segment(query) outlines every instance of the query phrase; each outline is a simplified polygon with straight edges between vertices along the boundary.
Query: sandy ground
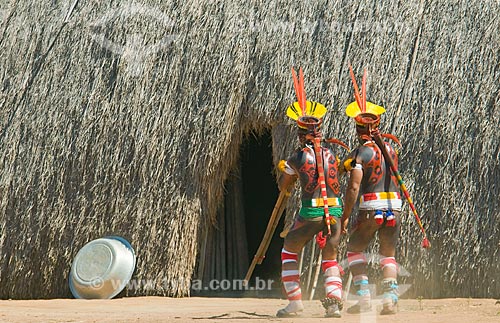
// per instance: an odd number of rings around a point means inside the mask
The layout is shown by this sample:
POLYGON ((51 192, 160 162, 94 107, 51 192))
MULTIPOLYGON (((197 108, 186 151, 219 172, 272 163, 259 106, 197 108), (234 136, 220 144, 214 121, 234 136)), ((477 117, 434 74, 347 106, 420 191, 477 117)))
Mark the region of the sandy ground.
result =
POLYGON ((0 300, 0 322, 163 322, 267 322, 271 321, 282 322, 325 322, 329 321, 348 322, 402 322, 406 323, 421 322, 457 322, 461 323, 480 322, 500 322, 500 302, 493 299, 476 299, 400 300, 399 311, 396 315, 388 316, 380 316, 375 311, 361 315, 352 315, 344 313, 342 319, 323 318, 323 309, 318 301, 304 301, 306 308, 300 317, 281 319, 275 317, 276 310, 286 305, 286 301, 278 299, 238 298, 205 298, 197 297, 178 299, 162 297, 132 297, 110 300, 85 300, 65 299, 43 300, 0 300))

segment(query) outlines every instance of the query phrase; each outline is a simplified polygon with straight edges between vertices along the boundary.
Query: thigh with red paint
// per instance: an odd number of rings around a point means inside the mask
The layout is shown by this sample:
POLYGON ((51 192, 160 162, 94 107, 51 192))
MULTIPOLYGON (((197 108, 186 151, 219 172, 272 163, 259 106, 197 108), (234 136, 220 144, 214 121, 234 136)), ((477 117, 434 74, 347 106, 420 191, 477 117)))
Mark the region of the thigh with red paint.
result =
POLYGON ((400 220, 401 220, 399 211, 394 211, 396 222, 395 226, 388 226, 386 225, 379 230, 380 254, 387 256, 395 256, 395 248, 399 237, 400 229, 400 220))

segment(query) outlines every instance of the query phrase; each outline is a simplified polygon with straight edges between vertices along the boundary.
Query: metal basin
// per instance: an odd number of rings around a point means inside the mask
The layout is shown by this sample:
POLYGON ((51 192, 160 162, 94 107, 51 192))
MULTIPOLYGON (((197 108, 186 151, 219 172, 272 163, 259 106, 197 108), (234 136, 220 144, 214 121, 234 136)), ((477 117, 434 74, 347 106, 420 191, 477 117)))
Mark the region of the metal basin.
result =
POLYGON ((135 269, 136 259, 135 253, 129 242, 123 238, 115 236, 110 236, 91 241, 81 248, 75 257, 72 265, 69 277, 69 286, 72 293, 75 298, 86 299, 111 299, 121 292, 129 282, 135 269))

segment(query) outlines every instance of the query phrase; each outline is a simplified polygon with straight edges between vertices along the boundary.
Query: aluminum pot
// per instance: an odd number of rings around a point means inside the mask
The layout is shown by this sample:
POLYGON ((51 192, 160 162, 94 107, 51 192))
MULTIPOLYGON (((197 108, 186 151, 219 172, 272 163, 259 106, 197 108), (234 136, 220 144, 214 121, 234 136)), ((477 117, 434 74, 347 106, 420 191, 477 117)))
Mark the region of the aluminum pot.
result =
POLYGON ((136 256, 132 247, 128 241, 121 237, 115 236, 110 236, 98 239, 90 242, 80 249, 74 259, 69 276, 69 286, 72 293, 75 298, 86 299, 111 299, 121 292, 129 282, 132 276, 136 263, 136 256))

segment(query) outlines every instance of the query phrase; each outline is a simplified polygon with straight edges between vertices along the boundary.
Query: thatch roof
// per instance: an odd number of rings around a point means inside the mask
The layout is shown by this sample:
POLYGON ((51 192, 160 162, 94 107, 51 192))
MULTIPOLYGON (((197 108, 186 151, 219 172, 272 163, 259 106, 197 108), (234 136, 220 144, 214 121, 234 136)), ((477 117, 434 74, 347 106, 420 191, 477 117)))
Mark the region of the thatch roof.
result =
MULTIPOLYGON (((142 0, 127 8, 123 3, 93 2, 59 2, 14 1, 0 5, 0 279, 0 298, 32 298, 69 296, 66 279, 73 256, 88 241, 107 234, 120 234, 131 241, 139 255, 136 277, 190 280, 197 262, 197 243, 221 204, 225 179, 236 164, 240 145, 246 133, 272 129, 274 160, 282 159, 293 149, 293 132, 282 112, 293 99, 290 65, 305 67, 307 95, 331 108, 325 126, 329 135, 354 142, 353 126, 342 111, 353 98, 346 63, 350 59, 359 75, 365 66, 369 71, 369 100, 387 107, 383 128, 402 139, 401 170, 434 245, 427 253, 418 247, 420 236, 409 212, 404 219, 399 262, 414 275, 416 294, 438 297, 449 296, 500 297, 500 282, 494 279, 500 270, 499 139, 500 62, 500 8, 497 1, 457 1, 447 4, 436 1, 413 3, 394 1, 331 2, 255 1, 164 1, 155 4, 142 0)), ((138 289, 137 294, 187 295, 190 291, 184 286, 157 288, 152 290, 138 289)))

